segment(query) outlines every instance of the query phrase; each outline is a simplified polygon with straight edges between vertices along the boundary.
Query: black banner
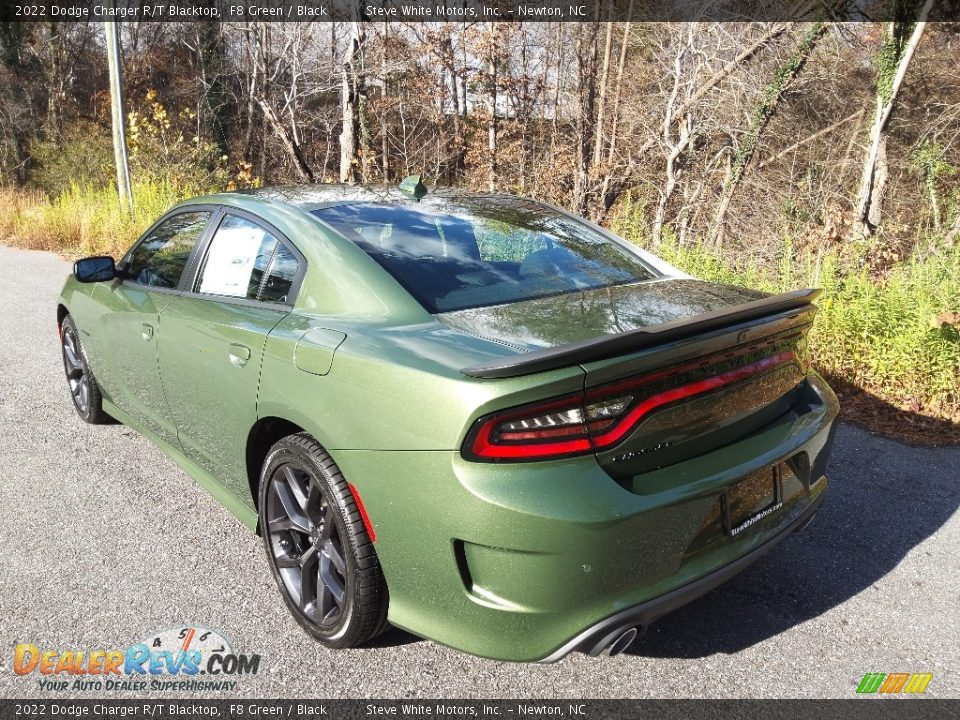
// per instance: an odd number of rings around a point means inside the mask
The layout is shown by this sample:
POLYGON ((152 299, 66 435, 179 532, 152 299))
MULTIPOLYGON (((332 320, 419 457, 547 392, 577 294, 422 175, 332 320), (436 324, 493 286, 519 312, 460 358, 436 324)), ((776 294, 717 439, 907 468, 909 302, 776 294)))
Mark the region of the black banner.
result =
POLYGON ((187 718, 216 718, 224 720, 245 720, 271 718, 298 720, 389 718, 404 720, 427 718, 434 720, 511 720, 515 718, 566 718, 570 720, 623 719, 687 720, 737 718, 756 720, 779 718, 794 720, 911 720, 958 717, 960 701, 917 698, 890 700, 861 699, 853 700, 465 700, 175 700, 167 699, 119 700, 0 700, 0 716, 4 719, 59 720, 63 718, 145 718, 153 720, 183 720, 187 718))
MULTIPOLYGON (((2 21, 41 21, 45 22, 96 21, 156 22, 197 20, 291 22, 297 21, 336 22, 359 20, 374 22, 532 22, 661 21, 885 21, 918 18, 924 10, 926 0, 683 0, 463 0, 33 0, 4 0, 0 12, 2 21)), ((933 0, 927 11, 927 21, 960 20, 960 0, 933 0)))

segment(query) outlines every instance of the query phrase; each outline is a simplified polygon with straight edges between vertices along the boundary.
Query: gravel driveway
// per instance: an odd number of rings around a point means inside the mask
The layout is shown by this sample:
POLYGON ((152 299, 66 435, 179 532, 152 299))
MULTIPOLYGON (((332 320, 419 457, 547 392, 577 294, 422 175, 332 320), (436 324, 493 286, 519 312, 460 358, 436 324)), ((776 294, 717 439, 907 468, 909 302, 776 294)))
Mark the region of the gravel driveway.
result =
POLYGON ((55 327, 55 298, 70 265, 51 254, 0 248, 0 548, 0 697, 38 696, 37 673, 23 678, 13 675, 13 646, 26 641, 50 649, 124 648, 158 629, 189 623, 221 629, 238 651, 261 654, 260 674, 239 678, 237 695, 267 697, 850 697, 865 672, 934 672, 927 695, 960 697, 960 449, 911 448, 845 425, 840 428, 830 471, 832 491, 814 523, 727 584, 660 621, 626 653, 610 660, 573 656, 553 666, 507 664, 479 659, 394 631, 366 650, 330 651, 310 640, 288 616, 270 577, 260 542, 148 441, 124 426, 88 427, 75 416, 66 390, 55 327))

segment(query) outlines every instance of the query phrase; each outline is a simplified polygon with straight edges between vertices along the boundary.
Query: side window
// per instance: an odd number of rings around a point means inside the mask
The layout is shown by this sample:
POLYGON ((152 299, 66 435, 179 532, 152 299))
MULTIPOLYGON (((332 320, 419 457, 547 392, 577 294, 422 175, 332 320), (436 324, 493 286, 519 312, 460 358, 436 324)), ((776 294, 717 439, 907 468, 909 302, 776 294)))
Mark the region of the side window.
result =
POLYGON ((193 249, 202 234, 212 213, 205 211, 180 213, 168 219, 155 228, 151 234, 140 243, 132 253, 127 270, 128 277, 134 282, 153 287, 176 288, 193 249))
POLYGON ((275 237, 257 224, 239 216, 227 215, 218 228, 210 243, 199 278, 197 291, 201 293, 240 298, 257 299, 264 276, 279 244, 275 237))
POLYGON ((271 263, 267 276, 261 291, 260 299, 266 302, 287 303, 292 285, 298 271, 298 262, 296 258, 287 247, 281 244, 279 245, 271 263))

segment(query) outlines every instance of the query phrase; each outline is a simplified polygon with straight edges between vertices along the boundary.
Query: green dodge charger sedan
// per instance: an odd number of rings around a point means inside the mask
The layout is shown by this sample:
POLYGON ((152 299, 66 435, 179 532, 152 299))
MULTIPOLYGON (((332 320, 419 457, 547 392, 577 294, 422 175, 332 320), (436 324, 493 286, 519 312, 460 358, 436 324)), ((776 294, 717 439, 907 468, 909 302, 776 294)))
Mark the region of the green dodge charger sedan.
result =
POLYGON ((159 219, 118 263, 106 256, 78 260, 62 291, 57 313, 68 385, 78 414, 90 424, 117 420, 145 434, 263 539, 268 563, 289 611, 306 632, 333 648, 364 644, 391 624, 469 653, 512 661, 554 661, 575 650, 595 655, 620 653, 657 618, 723 582, 811 520, 827 491, 825 473, 838 407, 834 394, 810 366, 807 337, 815 312, 813 289, 774 295, 697 280, 594 225, 548 205, 512 196, 427 189, 416 176, 395 187, 308 186, 211 195, 182 202, 159 219))

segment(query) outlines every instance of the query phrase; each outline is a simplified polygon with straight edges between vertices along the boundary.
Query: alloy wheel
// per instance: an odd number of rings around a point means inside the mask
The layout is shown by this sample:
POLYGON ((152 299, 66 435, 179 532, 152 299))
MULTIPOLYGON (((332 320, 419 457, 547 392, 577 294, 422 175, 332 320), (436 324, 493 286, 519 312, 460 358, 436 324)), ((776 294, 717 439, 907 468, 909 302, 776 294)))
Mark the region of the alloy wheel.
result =
POLYGON ((335 511, 323 493, 317 480, 295 464, 288 463, 278 467, 271 476, 267 496, 267 530, 272 557, 285 589, 292 601, 308 619, 320 626, 329 626, 337 621, 344 606, 348 571, 343 551, 342 540, 335 521, 335 511))
POLYGON ((66 374, 74 403, 81 414, 86 414, 89 408, 90 400, 90 394, 89 381, 87 369, 74 328, 66 327, 63 332, 62 341, 63 354, 66 374))

